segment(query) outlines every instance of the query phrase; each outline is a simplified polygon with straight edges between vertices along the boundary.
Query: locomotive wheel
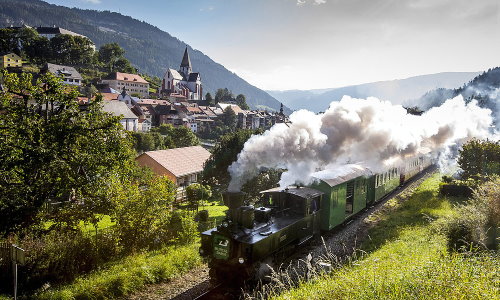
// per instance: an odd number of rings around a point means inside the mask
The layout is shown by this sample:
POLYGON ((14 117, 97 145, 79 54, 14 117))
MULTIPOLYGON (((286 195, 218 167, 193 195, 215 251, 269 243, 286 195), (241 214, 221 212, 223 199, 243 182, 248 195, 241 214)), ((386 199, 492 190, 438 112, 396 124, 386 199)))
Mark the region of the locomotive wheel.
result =
POLYGON ((255 280, 259 281, 260 280, 261 280, 265 282, 270 281, 273 270, 275 270, 275 263, 272 257, 268 257, 263 261, 256 264, 255 269, 255 280))

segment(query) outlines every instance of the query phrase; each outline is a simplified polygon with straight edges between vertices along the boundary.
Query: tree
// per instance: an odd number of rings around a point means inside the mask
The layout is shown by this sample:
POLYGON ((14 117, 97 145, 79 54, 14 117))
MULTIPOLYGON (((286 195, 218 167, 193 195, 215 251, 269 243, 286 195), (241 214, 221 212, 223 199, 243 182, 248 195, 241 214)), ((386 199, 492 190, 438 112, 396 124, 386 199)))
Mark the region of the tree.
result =
POLYGON ((237 117, 235 113, 231 107, 229 105, 224 111, 221 117, 221 119, 225 126, 227 126, 231 129, 234 130, 232 129, 236 128, 237 122, 237 117))
POLYGON ((239 130, 233 133, 229 133, 221 137, 219 142, 215 146, 210 157, 205 164, 205 167, 202 174, 202 179, 203 183, 213 186, 220 186, 224 188, 229 182, 230 177, 228 172, 228 168, 237 158, 237 156, 241 151, 245 142, 254 134, 260 133, 260 131, 244 130, 239 130))
POLYGON ((165 141, 165 146, 168 148, 172 148, 185 147, 199 145, 199 140, 193 132, 188 128, 183 126, 175 127, 170 124, 163 124, 158 127, 151 130, 153 132, 157 132, 164 136, 166 140, 165 141))
POLYGON ((191 206, 197 210, 198 210, 199 202, 202 200, 207 199, 211 197, 212 193, 210 186, 197 183, 193 183, 186 187, 186 193, 188 200, 191 204, 191 206))
POLYGON ((500 174, 500 142, 485 141, 474 139, 464 144, 459 153, 458 164, 463 171, 463 180, 474 176, 482 177, 483 176, 495 174, 500 174))
POLYGON ((120 58, 122 58, 125 52, 117 43, 108 43, 110 44, 105 44, 100 47, 99 52, 99 61, 101 62, 108 68, 109 72, 113 72, 115 69, 116 65, 120 58))
POLYGON ((232 92, 226 88, 222 89, 223 88, 219 88, 216 92, 215 97, 215 104, 219 103, 220 102, 228 102, 233 101, 234 98, 232 92))
POLYGON ((171 217, 171 209, 175 194, 175 185, 166 176, 153 176, 151 172, 143 172, 143 178, 137 181, 124 184, 120 182, 113 184, 108 194, 112 201, 114 207, 113 216, 117 223, 116 228, 122 241, 126 241, 127 246, 132 250, 155 246, 155 241, 157 244, 168 242, 169 236, 166 232, 168 229, 171 217))
POLYGON ((127 136, 119 122, 119 117, 113 117, 102 111, 100 97, 82 108, 76 100, 78 93, 75 89, 63 85, 59 79, 50 74, 42 75, 34 85, 31 74, 16 75, 3 72, 5 92, 0 93, 0 159, 0 232, 4 233, 12 231, 21 226, 27 226, 39 220, 37 214, 41 212, 43 206, 53 202, 63 202, 67 204, 64 211, 68 213, 64 222, 74 224, 79 220, 93 220, 95 214, 108 212, 110 207, 105 191, 109 179, 133 168, 135 164, 131 145, 127 136))
POLYGON ((205 96, 206 101, 210 104, 208 105, 214 105, 216 104, 212 96, 208 91, 205 96))
POLYGON ((119 57, 115 62, 114 66, 113 71, 119 72, 130 73, 134 74, 138 72, 137 71, 125 57, 119 57))
POLYGON ((236 98, 236 103, 241 109, 245 110, 249 110, 250 108, 247 104, 245 95, 241 94, 238 94, 236 98))

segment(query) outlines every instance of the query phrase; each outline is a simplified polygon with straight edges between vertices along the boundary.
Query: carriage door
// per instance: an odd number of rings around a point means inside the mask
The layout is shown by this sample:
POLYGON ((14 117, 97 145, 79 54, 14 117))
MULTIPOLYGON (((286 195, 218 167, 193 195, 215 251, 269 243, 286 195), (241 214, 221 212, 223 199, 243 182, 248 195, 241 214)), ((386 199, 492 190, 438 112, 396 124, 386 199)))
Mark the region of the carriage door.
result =
POLYGON ((354 181, 351 181, 347 183, 346 188, 346 202, 345 213, 346 217, 352 214, 353 213, 354 195, 354 181))

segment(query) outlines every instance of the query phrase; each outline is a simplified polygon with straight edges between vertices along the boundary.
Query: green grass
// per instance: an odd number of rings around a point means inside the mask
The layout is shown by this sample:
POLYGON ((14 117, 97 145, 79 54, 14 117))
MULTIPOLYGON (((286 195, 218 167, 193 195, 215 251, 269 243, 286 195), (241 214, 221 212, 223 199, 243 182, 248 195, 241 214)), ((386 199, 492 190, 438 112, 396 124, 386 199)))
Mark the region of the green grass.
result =
POLYGON ((446 240, 443 236, 436 234, 431 221, 454 213, 453 204, 458 199, 443 198, 437 194, 440 175, 436 174, 423 183, 409 200, 400 205, 394 201, 392 205, 398 208, 394 211, 377 216, 382 220, 369 231, 369 239, 361 246, 365 254, 331 273, 322 275, 313 281, 304 282, 297 288, 288 291, 280 295, 274 295, 278 299, 500 299, 500 275, 498 271, 500 264, 498 252, 492 252, 480 254, 451 254, 447 251, 446 240))
POLYGON ((217 205, 211 206, 213 205, 209 205, 205 206, 200 206, 200 210, 204 209, 208 210, 209 216, 209 221, 215 222, 218 224, 224 219, 225 215, 225 213, 228 209, 228 207, 223 205, 217 205))
POLYGON ((40 293, 35 297, 38 299, 112 299, 127 295, 142 288, 146 284, 156 283, 169 280, 180 275, 197 266, 202 264, 202 260, 198 254, 199 243, 195 243, 187 246, 169 247, 162 250, 131 256, 111 265, 105 269, 77 279, 74 283, 57 289, 50 289, 40 293))
MULTIPOLYGON (((115 225, 116 223, 117 222, 113 221, 109 215, 98 215, 98 217, 102 219, 97 223, 98 230, 100 230, 108 228, 115 225)), ((94 225, 89 223, 85 223, 82 221, 80 221, 79 225, 82 231, 87 232, 94 232, 95 234, 95 229, 94 225)))

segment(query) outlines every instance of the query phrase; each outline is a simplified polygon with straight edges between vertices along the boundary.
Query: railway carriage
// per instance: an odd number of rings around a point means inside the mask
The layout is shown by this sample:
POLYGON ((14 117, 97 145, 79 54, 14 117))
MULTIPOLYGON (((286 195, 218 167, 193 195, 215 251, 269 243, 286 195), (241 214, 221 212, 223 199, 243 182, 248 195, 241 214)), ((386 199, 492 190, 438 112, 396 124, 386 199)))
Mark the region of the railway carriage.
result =
POLYGON ((211 277, 217 280, 245 279, 251 277, 260 277, 269 271, 267 266, 288 256, 299 246, 317 234, 331 230, 382 198, 431 165, 431 159, 424 157, 420 157, 410 161, 401 168, 392 168, 382 173, 373 174, 369 169, 358 165, 347 165, 335 170, 325 170, 313 174, 314 182, 307 187, 293 186, 285 188, 275 188, 261 192, 262 197, 256 207, 245 204, 245 193, 225 193, 223 197, 225 205, 229 208, 223 222, 215 228, 206 231, 201 234, 200 254, 207 259, 211 277))

